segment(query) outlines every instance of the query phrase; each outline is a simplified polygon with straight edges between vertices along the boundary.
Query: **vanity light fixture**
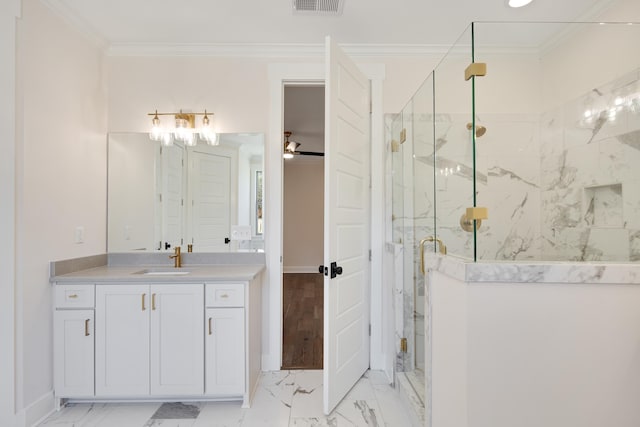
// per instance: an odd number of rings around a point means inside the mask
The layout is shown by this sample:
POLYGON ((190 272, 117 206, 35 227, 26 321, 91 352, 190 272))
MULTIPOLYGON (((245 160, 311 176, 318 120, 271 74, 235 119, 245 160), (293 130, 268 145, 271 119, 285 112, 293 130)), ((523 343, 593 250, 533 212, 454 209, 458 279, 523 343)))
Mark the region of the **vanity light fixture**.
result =
POLYGON ((517 8, 525 6, 533 1, 531 0, 508 0, 508 6, 509 6, 513 8, 517 8))
POLYGON ((152 127, 149 136, 151 140, 159 141, 165 146, 169 146, 173 145, 174 141, 182 142, 187 146, 195 146, 198 142, 202 142, 212 145, 218 145, 219 141, 217 133, 213 130, 209 116, 214 115, 205 110, 204 113, 183 113, 181 109, 178 113, 158 113, 157 110, 153 113, 148 113, 149 116, 153 116, 152 121, 152 127), (175 122, 175 127, 162 128, 159 116, 166 116, 174 116, 175 122), (195 124, 195 117, 200 115, 204 116, 202 120, 202 127, 196 128, 195 124))

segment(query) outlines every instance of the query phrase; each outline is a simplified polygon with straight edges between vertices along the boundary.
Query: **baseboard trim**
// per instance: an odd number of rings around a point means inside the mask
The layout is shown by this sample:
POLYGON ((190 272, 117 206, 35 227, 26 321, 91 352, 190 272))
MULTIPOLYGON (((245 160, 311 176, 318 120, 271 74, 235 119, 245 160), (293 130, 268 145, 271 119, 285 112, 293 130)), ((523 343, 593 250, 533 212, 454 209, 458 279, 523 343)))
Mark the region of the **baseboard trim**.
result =
POLYGON ((283 273, 318 273, 318 266, 283 266, 283 273))
POLYGON ((281 370, 280 362, 280 358, 276 358, 274 357, 270 354, 263 354, 262 357, 262 372, 274 371, 278 371, 281 370))
POLYGON ((55 400, 53 391, 50 391, 39 398, 24 409, 24 426, 29 427, 35 427, 55 411, 55 400))

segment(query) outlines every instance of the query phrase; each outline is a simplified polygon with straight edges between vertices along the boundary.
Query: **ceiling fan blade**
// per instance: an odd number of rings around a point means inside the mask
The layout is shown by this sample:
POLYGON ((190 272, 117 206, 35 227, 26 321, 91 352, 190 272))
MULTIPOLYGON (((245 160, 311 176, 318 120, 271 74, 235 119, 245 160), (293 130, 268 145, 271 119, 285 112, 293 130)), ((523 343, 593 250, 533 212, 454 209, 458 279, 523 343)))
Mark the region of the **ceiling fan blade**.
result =
POLYGON ((299 151, 297 151, 293 154, 301 155, 316 156, 324 156, 324 153, 318 152, 299 151))

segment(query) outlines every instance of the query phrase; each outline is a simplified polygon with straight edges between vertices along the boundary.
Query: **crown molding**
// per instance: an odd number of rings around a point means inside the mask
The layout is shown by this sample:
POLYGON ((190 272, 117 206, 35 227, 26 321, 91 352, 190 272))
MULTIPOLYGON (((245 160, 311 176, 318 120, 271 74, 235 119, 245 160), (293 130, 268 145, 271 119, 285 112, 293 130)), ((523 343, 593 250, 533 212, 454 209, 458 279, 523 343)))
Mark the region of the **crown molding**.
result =
POLYGON ((91 43, 100 48, 105 49, 109 46, 109 41, 84 19, 75 12, 71 8, 67 6, 65 2, 61 0, 40 0, 42 3, 71 27, 77 31, 87 39, 91 43))
MULTIPOLYGON (((299 44, 219 43, 185 44, 165 43, 112 43, 107 50, 107 56, 154 56, 231 57, 281 58, 292 57, 324 57, 324 44, 299 44)), ((374 57, 433 55, 441 55, 447 51, 449 47, 438 45, 404 44, 340 44, 344 51, 351 56, 374 57)))

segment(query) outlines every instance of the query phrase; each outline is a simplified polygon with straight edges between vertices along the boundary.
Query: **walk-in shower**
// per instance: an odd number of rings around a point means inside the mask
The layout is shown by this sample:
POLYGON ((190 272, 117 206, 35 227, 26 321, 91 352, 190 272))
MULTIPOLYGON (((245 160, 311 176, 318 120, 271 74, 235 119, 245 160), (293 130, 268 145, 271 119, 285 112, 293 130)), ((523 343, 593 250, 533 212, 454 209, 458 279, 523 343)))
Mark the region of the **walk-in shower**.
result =
MULTIPOLYGON (((426 238, 442 240, 450 256, 472 262, 640 262, 640 253, 640 153, 640 56, 636 53, 640 37, 640 25, 631 23, 473 23, 452 47, 398 115, 390 116, 386 126, 392 173, 392 243, 387 247, 395 249, 396 373, 415 390, 430 417, 430 290, 420 270, 419 242, 426 238), (472 64, 486 63, 486 75, 472 73, 472 64)), ((425 244, 426 250, 437 251, 439 245, 425 244)))

